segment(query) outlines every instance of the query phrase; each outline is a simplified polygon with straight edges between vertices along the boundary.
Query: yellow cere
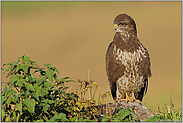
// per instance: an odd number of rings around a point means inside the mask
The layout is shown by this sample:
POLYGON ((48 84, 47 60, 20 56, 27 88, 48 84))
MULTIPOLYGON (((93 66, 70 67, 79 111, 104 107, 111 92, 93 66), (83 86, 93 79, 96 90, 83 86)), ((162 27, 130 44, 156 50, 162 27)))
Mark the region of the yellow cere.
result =
POLYGON ((114 28, 118 28, 117 24, 114 24, 114 28))

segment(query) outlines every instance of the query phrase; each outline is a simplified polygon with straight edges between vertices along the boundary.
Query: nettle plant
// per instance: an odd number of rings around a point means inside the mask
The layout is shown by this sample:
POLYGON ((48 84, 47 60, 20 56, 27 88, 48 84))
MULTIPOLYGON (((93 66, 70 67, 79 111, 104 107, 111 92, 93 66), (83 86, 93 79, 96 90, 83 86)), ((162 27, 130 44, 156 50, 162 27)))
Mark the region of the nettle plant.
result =
MULTIPOLYGON (((37 122, 50 121, 48 122, 57 121, 61 122, 66 121, 92 121, 90 111, 85 110, 81 109, 81 103, 78 103, 78 95, 71 93, 67 92, 68 87, 64 86, 68 82, 75 82, 68 77, 58 78, 59 72, 56 67, 52 67, 50 64, 46 64, 43 68, 38 67, 35 61, 31 61, 28 56, 19 57, 17 62, 14 61, 3 65, 2 69, 4 74, 5 72, 9 72, 7 76, 11 78, 9 82, 2 82, 1 95, 1 121, 6 122, 37 122)), ((86 108, 90 107, 94 105, 93 103, 86 108)))

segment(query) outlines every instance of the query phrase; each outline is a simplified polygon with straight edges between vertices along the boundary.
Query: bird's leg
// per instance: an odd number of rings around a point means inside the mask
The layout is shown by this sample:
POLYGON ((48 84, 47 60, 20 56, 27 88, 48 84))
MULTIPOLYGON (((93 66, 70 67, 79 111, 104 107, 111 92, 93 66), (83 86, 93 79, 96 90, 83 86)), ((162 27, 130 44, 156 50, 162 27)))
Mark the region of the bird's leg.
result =
POLYGON ((132 97, 131 98, 132 102, 135 102, 139 104, 140 102, 141 104, 141 101, 136 99, 134 95, 134 91, 132 91, 132 97))
POLYGON ((127 93, 128 92, 125 92, 126 96, 126 98, 124 99, 120 99, 126 101, 126 103, 131 100, 127 93))

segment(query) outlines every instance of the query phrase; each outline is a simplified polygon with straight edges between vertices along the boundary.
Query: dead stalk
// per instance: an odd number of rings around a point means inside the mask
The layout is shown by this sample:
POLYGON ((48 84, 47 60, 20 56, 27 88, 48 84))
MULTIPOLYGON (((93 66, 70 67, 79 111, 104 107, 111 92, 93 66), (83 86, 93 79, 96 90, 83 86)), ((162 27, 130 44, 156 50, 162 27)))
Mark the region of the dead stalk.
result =
MULTIPOLYGON (((108 112, 110 116, 112 119, 112 117, 111 112, 109 106, 108 99, 106 95, 106 100, 107 102, 106 107, 108 110, 108 112)), ((111 118, 111 122, 112 122, 112 120, 111 118)))

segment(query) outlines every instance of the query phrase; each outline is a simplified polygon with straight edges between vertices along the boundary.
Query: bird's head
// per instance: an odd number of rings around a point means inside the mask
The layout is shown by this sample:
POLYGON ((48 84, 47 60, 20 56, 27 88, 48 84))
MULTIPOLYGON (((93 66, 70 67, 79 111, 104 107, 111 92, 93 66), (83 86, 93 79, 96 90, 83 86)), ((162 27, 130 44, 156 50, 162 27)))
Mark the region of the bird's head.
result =
POLYGON ((136 25, 134 20, 129 16, 126 14, 121 14, 117 16, 116 17, 114 20, 114 24, 113 28, 116 32, 125 33, 123 34, 129 33, 127 34, 131 33, 137 35, 136 25))

